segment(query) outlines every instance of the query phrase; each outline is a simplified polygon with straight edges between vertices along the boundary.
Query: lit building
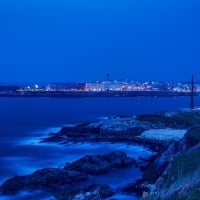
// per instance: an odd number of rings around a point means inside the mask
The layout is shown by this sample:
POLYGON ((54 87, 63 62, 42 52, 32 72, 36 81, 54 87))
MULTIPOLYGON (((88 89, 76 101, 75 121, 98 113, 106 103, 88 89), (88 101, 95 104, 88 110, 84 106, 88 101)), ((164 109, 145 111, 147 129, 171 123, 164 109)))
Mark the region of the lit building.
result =
POLYGON ((48 85, 48 90, 53 91, 80 91, 85 89, 85 85, 87 84, 84 83, 52 83, 48 85))

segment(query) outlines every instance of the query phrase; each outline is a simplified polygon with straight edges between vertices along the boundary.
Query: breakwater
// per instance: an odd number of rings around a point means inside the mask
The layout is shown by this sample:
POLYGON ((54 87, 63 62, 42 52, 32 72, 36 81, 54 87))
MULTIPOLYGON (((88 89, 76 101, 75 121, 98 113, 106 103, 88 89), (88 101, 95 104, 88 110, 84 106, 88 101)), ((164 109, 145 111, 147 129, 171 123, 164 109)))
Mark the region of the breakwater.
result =
MULTIPOLYGON (((186 96, 190 96, 190 93, 188 92, 179 92, 159 91, 107 91, 97 92, 91 91, 93 92, 81 91, 22 91, 24 92, 18 91, 11 91, 7 92, 2 92, 0 93, 0 97, 59 97, 68 98, 73 97, 71 98, 91 97, 167 97, 186 96)), ((199 94, 197 93, 193 94, 196 96, 199 94)))

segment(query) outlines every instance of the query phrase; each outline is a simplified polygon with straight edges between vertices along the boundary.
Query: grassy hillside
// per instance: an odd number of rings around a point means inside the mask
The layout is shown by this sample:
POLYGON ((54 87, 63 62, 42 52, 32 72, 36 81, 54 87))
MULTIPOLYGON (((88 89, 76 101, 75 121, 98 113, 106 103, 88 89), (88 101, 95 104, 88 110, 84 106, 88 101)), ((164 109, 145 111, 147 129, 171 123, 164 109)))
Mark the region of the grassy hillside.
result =
POLYGON ((161 124, 161 123, 168 127, 191 127, 195 125, 200 124, 200 116, 198 112, 179 112, 169 116, 157 114, 158 115, 139 115, 136 120, 149 122, 156 124, 161 124))
POLYGON ((199 126, 194 128, 191 128, 188 132, 186 136, 186 141, 188 148, 183 152, 178 153, 160 178, 156 185, 156 189, 152 195, 145 199, 152 200, 200 200, 200 130, 199 126))

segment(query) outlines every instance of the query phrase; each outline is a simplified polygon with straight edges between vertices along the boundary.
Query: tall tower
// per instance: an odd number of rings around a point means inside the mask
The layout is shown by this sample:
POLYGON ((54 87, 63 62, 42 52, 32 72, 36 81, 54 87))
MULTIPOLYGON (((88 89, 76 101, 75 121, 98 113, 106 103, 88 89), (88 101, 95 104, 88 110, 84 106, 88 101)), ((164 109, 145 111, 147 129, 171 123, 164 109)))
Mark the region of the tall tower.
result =
POLYGON ((192 109, 194 109, 194 75, 192 72, 192 76, 191 89, 191 94, 190 107, 192 109))

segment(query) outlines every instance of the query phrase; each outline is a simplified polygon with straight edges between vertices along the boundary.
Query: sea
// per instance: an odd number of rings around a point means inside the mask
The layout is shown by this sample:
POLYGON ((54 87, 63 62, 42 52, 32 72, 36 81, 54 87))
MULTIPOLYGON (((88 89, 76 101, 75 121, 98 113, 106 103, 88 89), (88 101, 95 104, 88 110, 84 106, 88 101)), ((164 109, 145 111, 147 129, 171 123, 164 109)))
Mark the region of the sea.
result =
MULTIPOLYGON (((140 157, 150 157, 153 153, 148 149, 139 145, 103 143, 91 143, 87 142, 77 143, 70 143, 66 145, 44 143, 40 143, 41 139, 45 137, 50 133, 59 131, 64 126, 69 126, 85 122, 98 120, 106 117, 120 115, 126 115, 151 114, 160 112, 173 111, 183 108, 189 108, 190 97, 174 97, 152 98, 142 97, 134 98, 121 97, 112 98, 107 98, 0 98, 0 161, 1 165, 0 176, 0 184, 10 177, 17 175, 25 175, 46 167, 62 167, 67 162, 71 162, 80 158, 85 155, 104 154, 116 150, 120 150, 125 151, 128 155, 137 159, 140 157)), ((117 189, 141 177, 141 173, 137 168, 133 167, 122 171, 111 172, 107 175, 97 177, 95 181, 110 184, 117 192, 117 189)), ((31 193, 24 192, 17 196, 11 197, 0 197, 0 200, 35 199, 41 200, 46 199, 54 199, 48 195, 40 192, 31 193)), ((122 194, 117 194, 117 199, 129 199, 129 196, 122 194)), ((200 103, 200 97, 195 97, 195 104, 197 108, 200 103)), ((130 196, 130 199, 137 199, 137 197, 130 196)))

